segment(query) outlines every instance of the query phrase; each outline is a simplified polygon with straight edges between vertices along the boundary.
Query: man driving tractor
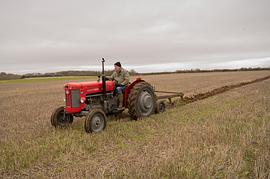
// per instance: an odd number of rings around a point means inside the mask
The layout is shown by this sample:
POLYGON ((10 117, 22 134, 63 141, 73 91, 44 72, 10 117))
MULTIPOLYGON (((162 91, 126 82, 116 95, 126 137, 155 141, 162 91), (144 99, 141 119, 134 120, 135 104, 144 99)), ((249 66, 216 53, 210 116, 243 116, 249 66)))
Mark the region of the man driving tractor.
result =
MULTIPOLYGON (((84 82, 69 82, 64 85, 65 102, 65 106, 60 106, 54 110, 51 116, 51 124, 55 127, 62 127, 69 126, 73 121, 75 117, 81 117, 85 116, 85 132, 99 132, 105 129, 108 115, 118 114, 126 108, 128 109, 128 113, 131 119, 137 120, 138 118, 147 117, 155 113, 163 112, 165 109, 165 103, 162 101, 159 102, 153 86, 140 78, 138 78, 131 83, 129 82, 130 78, 128 71, 122 68, 120 62, 116 62, 114 65, 115 70, 110 77, 105 77, 104 63, 105 61, 103 57, 102 62, 102 81, 100 81, 100 75, 98 81, 84 82)), ((175 94, 175 97, 180 96, 180 94, 175 94)), ((169 95, 169 99, 173 96, 169 95)), ((164 100, 167 96, 163 96, 164 100)))
POLYGON ((115 90, 114 94, 117 95, 119 102, 119 110, 122 110, 124 108, 123 105, 123 94, 125 87, 129 84, 130 78, 129 72, 123 68, 122 67, 120 62, 116 62, 114 65, 114 70, 113 74, 109 77, 108 78, 113 81, 115 82, 115 90))

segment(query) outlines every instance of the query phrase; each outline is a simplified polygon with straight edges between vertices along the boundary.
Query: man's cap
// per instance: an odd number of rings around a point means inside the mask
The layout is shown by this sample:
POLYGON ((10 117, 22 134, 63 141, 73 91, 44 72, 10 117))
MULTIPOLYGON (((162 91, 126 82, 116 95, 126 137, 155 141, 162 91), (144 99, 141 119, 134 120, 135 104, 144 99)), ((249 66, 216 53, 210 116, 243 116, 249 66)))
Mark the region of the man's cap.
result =
POLYGON ((115 62, 117 63, 113 64, 119 67, 121 67, 121 63, 119 62, 115 62))

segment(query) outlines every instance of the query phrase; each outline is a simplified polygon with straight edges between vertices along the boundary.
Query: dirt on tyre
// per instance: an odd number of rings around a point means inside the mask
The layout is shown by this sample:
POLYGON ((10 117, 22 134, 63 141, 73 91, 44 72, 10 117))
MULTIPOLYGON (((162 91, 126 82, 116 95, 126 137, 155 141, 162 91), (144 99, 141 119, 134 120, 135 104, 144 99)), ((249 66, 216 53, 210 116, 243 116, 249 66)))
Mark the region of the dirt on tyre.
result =
POLYGON ((149 83, 145 82, 139 82, 141 83, 137 83, 132 89, 129 95, 128 102, 128 106, 130 117, 135 120, 142 117, 147 117, 154 113, 155 113, 156 107, 156 96, 154 90, 154 89, 149 83))
POLYGON ((107 117, 103 110, 99 108, 95 108, 90 111, 85 120, 85 131, 88 133, 97 133, 103 131, 106 127, 107 117))
POLYGON ((62 105, 61 107, 56 108, 52 114, 51 117, 51 122, 52 126, 57 127, 63 128, 64 127, 68 127, 73 121, 73 116, 70 114, 65 113, 65 109, 62 105))

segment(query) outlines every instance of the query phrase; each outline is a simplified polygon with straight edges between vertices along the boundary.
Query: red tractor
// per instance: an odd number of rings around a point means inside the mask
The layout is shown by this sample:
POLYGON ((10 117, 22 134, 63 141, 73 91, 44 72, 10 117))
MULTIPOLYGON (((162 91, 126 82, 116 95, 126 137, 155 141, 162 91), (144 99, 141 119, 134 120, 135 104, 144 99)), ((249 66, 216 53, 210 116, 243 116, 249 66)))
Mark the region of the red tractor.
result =
MULTIPOLYGON (((102 80, 91 82, 73 82, 65 84, 64 88, 65 92, 65 107, 63 106, 58 108, 52 113, 51 120, 51 124, 56 127, 63 127, 67 126, 72 123, 74 117, 81 117, 86 116, 85 123, 85 131, 89 133, 90 132, 99 132, 105 129, 107 119, 107 115, 118 114, 124 110, 119 110, 118 106, 119 102, 118 99, 114 93, 115 85, 114 81, 110 81, 105 77, 104 68, 104 64, 105 60, 103 58, 102 63, 102 80)), ((157 97, 155 93, 154 88, 150 84, 139 78, 138 78, 130 84, 125 88, 123 96, 123 104, 125 108, 128 108, 129 112, 131 118, 136 120, 138 118, 145 117, 149 116, 157 111, 165 111, 165 103, 157 103, 157 97)))

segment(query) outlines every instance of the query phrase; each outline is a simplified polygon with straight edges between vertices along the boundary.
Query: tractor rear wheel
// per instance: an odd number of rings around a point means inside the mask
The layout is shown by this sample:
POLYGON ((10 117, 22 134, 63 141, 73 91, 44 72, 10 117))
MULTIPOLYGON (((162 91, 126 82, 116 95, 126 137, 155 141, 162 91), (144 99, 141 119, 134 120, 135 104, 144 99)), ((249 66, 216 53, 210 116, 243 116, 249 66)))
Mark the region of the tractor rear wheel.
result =
POLYGON ((150 115, 154 113, 156 108, 156 96, 154 92, 154 89, 149 83, 145 82, 141 82, 139 83, 138 83, 133 87, 131 91, 128 99, 128 103, 129 113, 132 119, 136 120, 137 118, 150 116, 150 115))
POLYGON ((57 108, 56 108, 52 114, 51 117, 51 124, 55 127, 66 127, 70 125, 73 121, 73 116, 70 114, 65 113, 64 107, 62 106, 57 108))
POLYGON ((106 125, 107 118, 106 115, 102 109, 98 108, 93 108, 87 116, 85 120, 85 131, 88 133, 95 133, 103 131, 105 129, 106 125))

